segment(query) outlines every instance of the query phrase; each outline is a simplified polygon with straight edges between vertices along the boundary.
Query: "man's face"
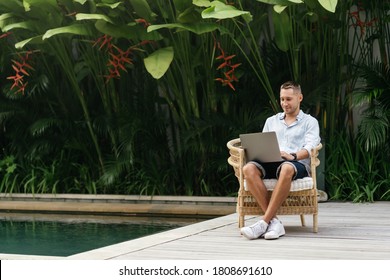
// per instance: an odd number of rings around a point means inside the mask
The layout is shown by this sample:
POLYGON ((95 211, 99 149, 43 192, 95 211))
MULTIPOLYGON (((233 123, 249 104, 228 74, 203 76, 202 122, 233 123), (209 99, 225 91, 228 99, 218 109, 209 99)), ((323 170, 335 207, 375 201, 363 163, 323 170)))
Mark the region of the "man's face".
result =
POLYGON ((291 88, 289 89, 281 89, 280 92, 280 103, 283 110, 286 114, 293 114, 298 112, 300 108, 300 102, 301 102, 303 98, 302 94, 298 93, 294 93, 293 89, 291 88))

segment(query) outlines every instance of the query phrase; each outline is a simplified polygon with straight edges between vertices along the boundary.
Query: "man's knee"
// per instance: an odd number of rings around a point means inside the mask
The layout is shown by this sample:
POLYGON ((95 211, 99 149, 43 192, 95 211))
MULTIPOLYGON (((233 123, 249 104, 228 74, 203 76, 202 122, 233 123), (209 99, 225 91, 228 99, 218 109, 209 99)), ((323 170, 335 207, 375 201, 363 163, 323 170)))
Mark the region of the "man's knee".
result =
POLYGON ((243 173, 245 177, 260 176, 260 172, 256 166, 253 164, 249 163, 243 166, 243 173))
POLYGON ((291 164, 285 163, 281 165, 279 173, 279 178, 282 177, 284 178, 285 177, 293 178, 295 174, 296 171, 293 165, 291 164))

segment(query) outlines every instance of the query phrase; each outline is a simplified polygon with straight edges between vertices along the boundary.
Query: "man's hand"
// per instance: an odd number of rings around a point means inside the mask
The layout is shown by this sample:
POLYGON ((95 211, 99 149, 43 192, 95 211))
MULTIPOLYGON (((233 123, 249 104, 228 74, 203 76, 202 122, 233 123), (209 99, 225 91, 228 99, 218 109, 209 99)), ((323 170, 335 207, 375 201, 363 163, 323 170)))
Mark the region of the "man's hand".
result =
POLYGON ((281 156, 283 159, 291 161, 294 160, 294 156, 284 151, 281 151, 281 156))

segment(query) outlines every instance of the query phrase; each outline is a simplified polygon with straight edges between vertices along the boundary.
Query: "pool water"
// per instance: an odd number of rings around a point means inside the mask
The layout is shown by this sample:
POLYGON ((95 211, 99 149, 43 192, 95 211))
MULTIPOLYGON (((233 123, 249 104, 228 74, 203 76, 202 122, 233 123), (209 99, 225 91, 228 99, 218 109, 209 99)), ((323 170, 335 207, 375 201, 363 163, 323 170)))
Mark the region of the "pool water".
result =
POLYGON ((39 255, 46 256, 68 256, 106 246, 168 230, 180 227, 195 222, 192 220, 175 220, 164 218, 153 218, 121 217, 87 217, 83 216, 79 217, 73 216, 25 216, 18 215, 5 216, 0 215, 0 253, 5 254, 39 255))

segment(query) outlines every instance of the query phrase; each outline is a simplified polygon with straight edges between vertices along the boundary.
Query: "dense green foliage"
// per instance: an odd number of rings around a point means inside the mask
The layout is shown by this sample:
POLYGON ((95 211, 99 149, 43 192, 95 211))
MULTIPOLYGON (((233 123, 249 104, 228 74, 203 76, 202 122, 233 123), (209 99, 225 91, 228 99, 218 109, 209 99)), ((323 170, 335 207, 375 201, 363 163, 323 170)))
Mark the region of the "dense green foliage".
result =
POLYGON ((390 32, 387 1, 330 1, 312 0, 303 2, 283 0, 268 1, 236 0, 232 1, 178 0, 0 0, 0 123, 1 127, 0 192, 198 195, 234 195, 237 190, 237 182, 227 161, 228 153, 225 143, 240 133, 260 130, 267 116, 279 110, 278 89, 282 82, 293 79, 301 83, 304 93, 303 109, 319 119, 324 146, 326 189, 331 198, 359 201, 390 200, 389 101, 390 80, 388 60, 390 32))

